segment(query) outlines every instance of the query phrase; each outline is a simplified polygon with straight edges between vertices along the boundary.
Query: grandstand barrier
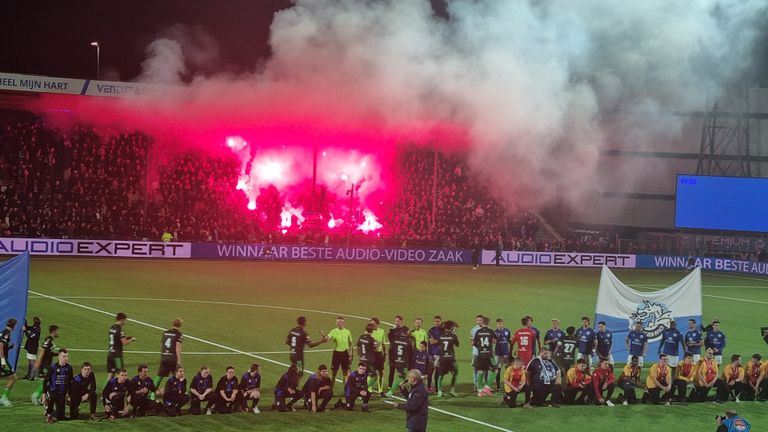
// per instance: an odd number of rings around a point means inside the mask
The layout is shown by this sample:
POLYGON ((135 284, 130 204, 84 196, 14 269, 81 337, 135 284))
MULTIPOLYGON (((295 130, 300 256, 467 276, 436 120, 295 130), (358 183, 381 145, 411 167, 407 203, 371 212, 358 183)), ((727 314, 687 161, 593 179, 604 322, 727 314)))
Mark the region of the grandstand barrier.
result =
POLYGON ((14 255, 29 251, 31 255, 68 256, 126 257, 131 258, 191 258, 191 243, 106 240, 62 239, 22 238, 0 238, 0 254, 7 255, 14 255))
MULTIPOLYGON (((267 244, 221 244, 177 242, 104 240, 23 238, 0 238, 0 255, 17 255, 26 251, 35 256, 73 256, 174 259, 212 259, 357 262, 457 264, 470 265, 472 261, 472 250, 440 248, 429 249, 380 248, 267 244)), ((666 256, 596 253, 505 251, 501 254, 500 266, 580 267, 599 267, 653 269, 684 269, 688 266, 689 256, 666 256)), ((768 263, 715 257, 694 257, 694 265, 705 271, 713 271, 768 276, 768 263)), ((495 265, 495 250, 483 250, 480 262, 485 265, 495 265)))
MULTIPOLYGON (((768 276, 768 262, 757 262, 753 261, 711 257, 694 257, 694 266, 699 266, 705 271, 713 271, 739 273, 755 275, 768 276)), ((637 255, 637 268, 646 269, 685 269, 691 257, 685 256, 671 256, 637 255)))
MULTIPOLYGON (((503 251, 499 260, 499 265, 508 266, 542 266, 565 267, 601 267, 604 265, 615 268, 636 268, 636 255, 626 254, 588 253, 564 252, 541 252, 519 251, 503 251)), ((496 252, 492 250, 484 250, 482 254, 482 264, 496 265, 496 252)))
POLYGON ((392 248, 379 248, 320 246, 286 245, 256 244, 193 244, 192 251, 192 258, 215 259, 231 259, 260 260, 273 259, 293 261, 321 261, 366 262, 415 263, 469 264, 471 260, 471 251, 460 249, 414 249, 392 248))

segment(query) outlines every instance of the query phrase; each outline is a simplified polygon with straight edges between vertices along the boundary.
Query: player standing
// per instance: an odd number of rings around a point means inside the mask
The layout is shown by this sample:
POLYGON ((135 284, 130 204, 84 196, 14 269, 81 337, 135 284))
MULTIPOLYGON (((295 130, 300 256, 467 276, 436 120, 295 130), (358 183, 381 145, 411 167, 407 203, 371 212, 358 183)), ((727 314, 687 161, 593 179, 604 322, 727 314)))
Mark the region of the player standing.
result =
POLYGON ((578 341, 575 335, 576 328, 570 325, 566 330, 566 334, 562 339, 556 349, 555 359, 560 369, 566 371, 570 369, 576 360, 576 354, 578 350, 578 341))
POLYGON ((367 388, 369 393, 373 387, 373 385, 377 380, 378 373, 375 366, 376 356, 376 349, 379 343, 372 335, 375 330, 375 326, 372 322, 366 325, 365 332, 357 339, 356 346, 357 354, 360 362, 365 364, 367 372, 369 376, 367 382, 368 386, 367 388))
POLYGON ((701 332, 697 328, 696 321, 693 319, 689 319, 688 326, 689 324, 688 331, 685 333, 684 338, 687 352, 692 353, 693 364, 697 364, 701 358, 701 348, 703 345, 703 337, 701 332))
POLYGON ((31 327, 25 324, 23 330, 26 337, 27 338, 24 346, 26 353, 27 351, 26 357, 28 361, 28 373, 21 379, 31 379, 35 365, 39 348, 39 343, 41 335, 41 319, 37 316, 33 316, 33 324, 31 327))
POLYGON ((345 328, 345 319, 341 316, 337 316, 336 321, 336 328, 327 333, 327 338, 333 342, 334 346, 331 365, 332 369, 332 384, 335 383, 338 370, 341 368, 344 378, 348 375, 352 358, 352 339, 351 332, 345 328))
MULTIPOLYGON (((175 318, 172 323, 172 328, 165 331, 161 337, 161 362, 157 374, 153 380, 155 388, 159 388, 163 378, 167 377, 171 374, 175 374, 178 365, 182 365, 181 356, 183 337, 180 328, 183 322, 182 318, 175 318)), ((149 397, 154 400, 154 393, 149 397)))
POLYGON ((541 346, 540 332, 539 329, 534 326, 534 318, 527 314, 528 324, 529 328, 534 332, 535 337, 533 349, 533 355, 535 356, 538 352, 541 346))
MULTIPOLYGON (((378 345, 373 355, 373 366, 375 370, 377 378, 376 382, 377 384, 377 392, 382 395, 383 391, 384 367, 387 348, 387 342, 385 332, 380 326, 380 320, 374 316, 370 321, 374 326, 374 332, 370 335, 377 341, 378 345)), ((369 373, 371 372, 370 368, 371 364, 369 364, 369 373)))
POLYGON ((0 404, 7 407, 13 406, 9 399, 10 393, 17 379, 14 369, 10 367, 9 357, 10 350, 14 347, 12 341, 12 333, 17 323, 16 319, 11 318, 7 321, 7 325, 0 335, 0 372, 2 372, 2 376, 8 376, 8 381, 0 399, 0 404))
POLYGON ((510 346, 512 334, 510 330, 504 326, 503 319, 499 318, 496 320, 495 339, 496 383, 496 390, 500 391, 501 378, 502 374, 506 372, 506 368, 510 363, 510 346))
POLYGON ((388 356, 388 361, 389 371, 387 384, 388 392, 392 393, 391 392, 392 387, 396 370, 393 363, 393 351, 394 347, 392 343, 395 337, 400 335, 403 324, 403 317, 397 314, 394 318, 395 327, 391 328, 387 333, 386 336, 389 347, 388 356))
POLYGON ((416 318, 414 321, 414 328, 410 331, 410 335, 413 341, 413 346, 418 348, 422 342, 428 342, 428 335, 427 331, 423 329, 423 318, 416 318))
POLYGON ((634 329, 628 333, 625 339, 625 346, 628 352, 628 358, 627 363, 630 363, 633 356, 638 357, 639 366, 642 367, 644 363, 644 357, 647 351, 648 345, 648 339, 642 329, 642 322, 637 321, 634 325, 634 329))
POLYGON ((525 317, 521 319, 522 326, 523 327, 516 331, 510 344, 512 350, 516 344, 518 346, 515 356, 521 359, 521 360, 526 367, 533 357, 533 346, 535 345, 536 335, 530 327, 530 323, 529 318, 525 317))
POLYGON ((443 325, 443 330, 438 339, 439 348, 440 350, 437 364, 436 379, 437 394, 438 398, 443 397, 442 386, 443 377, 448 373, 452 373, 451 384, 449 394, 455 397, 458 396, 455 389, 458 373, 458 369, 455 354, 455 348, 459 346, 459 340, 455 333, 457 326, 455 322, 449 320, 443 325))
POLYGON ((481 327, 475 334, 473 345, 477 348, 478 352, 475 365, 478 396, 492 395, 492 391, 488 383, 496 379, 489 380, 489 371, 493 366, 493 346, 495 338, 495 332, 488 327, 490 321, 488 317, 483 317, 481 327))
POLYGON ((720 329, 720 321, 716 319, 713 320, 711 325, 712 329, 707 332, 704 343, 704 347, 713 349, 714 359, 718 366, 722 364, 722 359, 723 351, 726 345, 726 338, 724 333, 720 329))
POLYGON ((123 350, 125 345, 135 341, 135 337, 126 336, 124 330, 124 326, 128 316, 122 312, 117 313, 115 322, 110 328, 108 332, 108 345, 107 368, 108 372, 107 377, 108 382, 112 379, 117 370, 124 368, 123 350))
POLYGON ((584 315, 581 319, 582 321, 582 326, 576 332, 576 337, 578 341, 578 357, 587 359, 588 366, 591 370, 592 360, 592 356, 596 349, 597 345, 597 339, 594 331, 590 326, 590 319, 584 315))
POLYGON ((320 332, 321 336, 321 340, 317 342, 312 342, 310 337, 305 330, 306 322, 306 318, 302 316, 297 318, 297 327, 290 330, 286 338, 286 343, 290 348, 290 355, 289 357, 291 364, 296 364, 299 371, 299 375, 303 375, 304 367, 304 350, 305 346, 313 348, 327 341, 328 339, 322 329, 320 332))
POLYGON ((680 331, 676 329, 676 324, 674 320, 670 322, 670 327, 662 332, 659 348, 659 353, 667 354, 668 364, 672 371, 672 375, 676 377, 676 370, 679 360, 679 348, 684 346, 685 342, 684 337, 680 331))
POLYGON ((606 325, 605 321, 600 321, 598 324, 598 331, 596 334, 597 345, 596 350, 599 360, 603 359, 607 359, 612 369, 614 361, 611 351, 612 349, 612 332, 606 329, 606 325))
POLYGON ((560 327, 560 322, 556 317, 551 320, 552 324, 552 328, 548 330, 545 334, 544 339, 544 343, 547 344, 554 358, 558 358, 558 352, 563 339, 565 338, 566 334, 560 327))
POLYGON ((473 373, 472 377, 473 381, 473 391, 478 391, 477 382, 477 378, 476 371, 477 373, 476 365, 477 353, 478 355, 477 347, 474 346, 474 341, 475 333, 481 328, 483 319, 483 315, 476 315, 475 320, 476 324, 470 330, 470 336, 469 340, 472 351, 472 361, 471 365, 473 369, 473 373))
POLYGON ((409 364, 413 355, 413 348, 411 338, 409 337, 408 328, 404 326, 400 328, 400 333, 394 335, 390 342, 391 344, 391 355, 390 353, 391 364, 397 374, 397 378, 386 394, 387 397, 392 397, 393 393, 392 389, 400 386, 406 379, 409 364))
POLYGON ((438 372, 438 365, 441 349, 439 343, 439 338, 443 331, 442 318, 437 314, 433 319, 433 325, 428 332, 428 353, 430 354, 432 361, 432 366, 429 375, 427 376, 428 388, 428 392, 434 393, 434 389, 432 386, 433 377, 435 386, 437 388, 438 372))
MULTIPOLYGON (((59 327, 55 325, 51 325, 49 328, 49 334, 44 340, 39 353, 37 362, 33 372, 33 381, 42 371, 46 376, 53 362, 53 356, 57 354, 56 351, 55 338, 57 338, 59 334, 59 327)), ((39 382, 36 390, 31 396, 32 403, 35 405, 40 405, 40 399, 44 390, 44 386, 42 382, 39 382)))

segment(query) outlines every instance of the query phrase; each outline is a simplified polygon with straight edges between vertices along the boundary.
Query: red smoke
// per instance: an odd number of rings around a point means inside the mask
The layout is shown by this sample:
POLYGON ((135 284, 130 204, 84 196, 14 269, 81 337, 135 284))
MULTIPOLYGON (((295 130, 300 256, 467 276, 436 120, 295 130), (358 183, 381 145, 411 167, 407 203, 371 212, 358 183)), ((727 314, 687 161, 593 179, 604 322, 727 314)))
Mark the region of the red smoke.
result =
POLYGON ((299 118, 295 114, 277 109, 269 113, 258 107, 251 112, 241 106, 228 109, 224 103, 202 110, 200 104, 191 104, 192 112, 174 112, 175 104, 167 104, 164 99, 135 98, 101 98, 78 96, 46 95, 35 102, 32 109, 63 125, 67 120, 89 124, 100 130, 138 130, 152 137, 154 145, 151 155, 163 161, 170 161, 175 153, 191 149, 199 150, 214 156, 236 157, 240 162, 239 182, 230 186, 243 191, 247 198, 247 208, 258 215, 257 199, 262 188, 272 184, 279 192, 283 207, 279 229, 294 229, 303 222, 311 202, 314 151, 317 151, 317 194, 325 198, 322 207, 316 209, 327 229, 345 227, 353 213, 356 220, 355 229, 368 233, 383 228, 377 217, 390 203, 390 199, 397 190, 393 159, 398 145, 441 142, 451 146, 463 141, 455 126, 437 127, 431 124, 392 128, 374 122, 361 122, 359 117, 350 117, 346 123, 338 114, 317 118, 299 118), (52 118, 51 113, 60 113, 63 108, 72 114, 52 118))

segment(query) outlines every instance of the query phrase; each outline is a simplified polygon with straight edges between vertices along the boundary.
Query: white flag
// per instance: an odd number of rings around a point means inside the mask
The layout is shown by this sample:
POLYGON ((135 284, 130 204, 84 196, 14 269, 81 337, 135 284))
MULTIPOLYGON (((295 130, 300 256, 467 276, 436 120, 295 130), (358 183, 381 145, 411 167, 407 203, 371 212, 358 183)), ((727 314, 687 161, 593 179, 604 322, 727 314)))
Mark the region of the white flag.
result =
POLYGON ((645 360, 654 360, 658 359, 658 345, 664 330, 668 329, 671 321, 675 321, 678 329, 683 335, 686 333, 689 319, 696 319, 697 325, 701 323, 702 309, 701 270, 697 267, 682 280, 666 288, 655 291, 642 292, 633 289, 620 281, 607 266, 603 266, 596 308, 596 322, 605 321, 607 329, 614 334, 612 353, 616 361, 624 361, 628 354, 623 340, 635 322, 642 322, 643 330, 648 339, 649 345, 645 360))

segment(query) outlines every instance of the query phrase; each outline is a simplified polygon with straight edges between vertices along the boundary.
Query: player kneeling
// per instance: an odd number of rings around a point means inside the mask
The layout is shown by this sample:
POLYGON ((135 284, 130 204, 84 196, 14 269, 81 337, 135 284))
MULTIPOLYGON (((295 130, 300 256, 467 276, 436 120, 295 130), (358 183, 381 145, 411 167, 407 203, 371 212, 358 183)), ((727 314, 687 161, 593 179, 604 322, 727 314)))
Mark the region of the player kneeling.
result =
POLYGON ((252 405, 251 409, 253 413, 258 414, 260 412, 257 406, 260 400, 260 382, 261 384, 260 367, 257 363, 253 363, 250 368, 249 371, 245 373, 240 381, 240 390, 239 392, 240 408, 243 412, 248 412, 248 401, 252 399, 252 405))
POLYGON ((275 406, 280 412, 291 411, 295 411, 293 404, 301 398, 301 393, 298 391, 299 377, 298 365, 292 364, 286 373, 282 375, 275 387, 274 392, 275 402, 275 406), (292 398, 287 403, 286 402, 286 398, 292 398))
POLYGON ((224 414, 235 412, 238 408, 236 402, 238 395, 238 381, 235 375, 234 367, 228 366, 226 369, 226 373, 218 382, 216 388, 216 397, 214 407, 217 413, 224 414))
POLYGON ((126 416, 129 411, 127 404, 127 396, 129 383, 126 369, 118 369, 115 377, 109 380, 105 386, 102 393, 103 401, 106 415, 109 420, 114 420, 117 418, 126 416))
POLYGON ((98 400, 96 389, 96 384, 95 375, 92 371, 92 364, 88 362, 84 362, 81 368, 81 372, 73 378, 70 391, 70 419, 79 419, 79 408, 82 403, 88 402, 90 410, 90 420, 96 420, 96 408, 98 400))
POLYGON ((140 365, 137 370, 138 374, 131 379, 129 383, 128 390, 130 398, 130 404, 132 407, 131 417, 139 417, 147 415, 151 411, 156 408, 159 413, 162 409, 162 405, 154 401, 150 400, 150 395, 157 391, 153 381, 148 374, 148 367, 145 365, 140 365))
POLYGON ((517 406, 516 401, 519 394, 524 393, 526 397, 524 407, 531 408, 528 397, 530 393, 527 391, 527 373, 520 358, 515 358, 510 366, 506 368, 504 375, 505 395, 502 402, 510 408, 514 408, 517 406))
POLYGON ((571 405, 576 404, 583 405, 587 403, 587 398, 594 399, 594 388, 592 385, 592 376, 590 376, 587 369, 588 363, 587 359, 582 357, 577 360, 575 366, 569 369, 566 373, 566 379, 564 385, 564 403, 571 405))
MULTIPOLYGON (((369 412, 368 403, 369 403, 370 395, 368 391, 368 378, 367 365, 364 363, 360 363, 355 371, 350 373, 345 384, 345 395, 346 403, 344 406, 346 410, 351 411, 354 409, 355 402, 359 396, 362 400, 362 412, 369 412)), ((340 399, 336 405, 337 408, 341 407, 342 403, 340 399)))
POLYGON ((201 407, 202 402, 205 401, 206 403, 205 409, 206 415, 210 415, 212 402, 214 398, 213 387, 213 379, 207 366, 202 366, 200 370, 194 377, 190 386, 190 413, 194 415, 198 415, 202 414, 201 407))
POLYGON ((169 379, 165 385, 164 402, 163 400, 166 413, 169 417, 179 416, 182 415, 182 408, 189 402, 190 398, 187 394, 187 383, 183 366, 177 365, 174 372, 174 376, 169 379))
POLYGON ((637 397, 635 392, 635 388, 643 390, 644 396, 647 392, 646 386, 641 379, 642 368, 639 363, 639 356, 631 356, 629 364, 625 365, 623 372, 619 380, 619 387, 623 390, 623 394, 617 398, 617 403, 621 403, 624 405, 633 404, 637 403, 637 397))
POLYGON ((600 405, 606 405, 610 407, 614 406, 611 399, 615 386, 615 377, 608 358, 601 358, 598 368, 593 372, 592 378, 593 392, 595 404, 600 405))
POLYGON ((312 374, 305 383, 301 393, 304 399, 304 406, 313 413, 325 411, 327 405, 333 396, 332 383, 329 377, 327 365, 321 364, 316 373, 312 374))

